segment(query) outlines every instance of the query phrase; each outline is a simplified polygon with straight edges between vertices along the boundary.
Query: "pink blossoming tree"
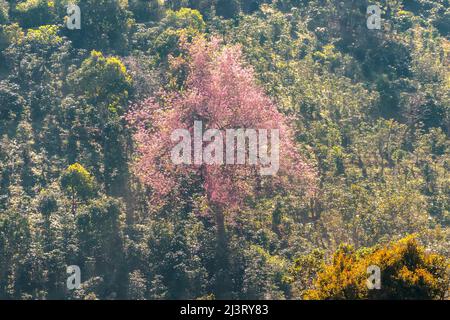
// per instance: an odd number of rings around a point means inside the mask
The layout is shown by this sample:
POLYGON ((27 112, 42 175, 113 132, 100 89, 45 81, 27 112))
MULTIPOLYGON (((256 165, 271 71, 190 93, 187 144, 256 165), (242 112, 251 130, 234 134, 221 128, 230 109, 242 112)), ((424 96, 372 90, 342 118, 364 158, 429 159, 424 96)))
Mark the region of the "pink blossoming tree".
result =
POLYGON ((158 201, 176 193, 182 182, 195 177, 201 184, 216 222, 219 250, 223 250, 226 241, 224 211, 245 207, 245 200, 251 197, 269 195, 281 190, 299 193, 306 195, 314 193, 316 174, 314 170, 298 153, 287 118, 280 113, 274 104, 256 84, 253 70, 244 65, 239 46, 222 46, 218 39, 213 39, 209 42, 202 38, 197 38, 190 44, 185 45, 186 59, 187 78, 181 90, 168 90, 156 98, 151 98, 134 107, 126 118, 135 130, 135 139, 138 156, 133 169, 142 182, 153 190, 158 201), (230 165, 208 165, 204 164, 188 165, 175 165, 171 158, 171 151, 179 141, 173 141, 171 136, 174 130, 185 129, 193 134, 195 121, 202 121, 204 130, 217 129, 225 134, 225 129, 279 129, 279 170, 275 176, 260 176, 258 164, 230 165))

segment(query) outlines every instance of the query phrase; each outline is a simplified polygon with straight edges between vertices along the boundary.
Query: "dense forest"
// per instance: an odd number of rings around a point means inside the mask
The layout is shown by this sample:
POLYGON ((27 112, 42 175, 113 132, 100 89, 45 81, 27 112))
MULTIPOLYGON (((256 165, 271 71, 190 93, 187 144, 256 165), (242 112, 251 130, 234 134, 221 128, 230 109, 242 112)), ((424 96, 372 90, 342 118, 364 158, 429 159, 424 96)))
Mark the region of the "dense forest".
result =
POLYGON ((200 299, 449 299, 450 277, 450 9, 449 0, 253 0, 0 0, 0 299, 200 299), (210 128, 263 128, 276 125, 282 127, 280 170, 276 176, 259 176, 253 166, 175 166, 167 161, 171 130, 192 127, 197 119, 210 128), (368 267, 375 265, 381 270, 381 289, 372 290, 366 284, 368 267), (82 284, 74 289, 67 286, 67 266, 79 266, 82 284), (81 10, 80 28, 69 28, 67 5, 76 4, 81 10), (368 6, 377 5, 381 10, 381 28, 368 28, 368 6))

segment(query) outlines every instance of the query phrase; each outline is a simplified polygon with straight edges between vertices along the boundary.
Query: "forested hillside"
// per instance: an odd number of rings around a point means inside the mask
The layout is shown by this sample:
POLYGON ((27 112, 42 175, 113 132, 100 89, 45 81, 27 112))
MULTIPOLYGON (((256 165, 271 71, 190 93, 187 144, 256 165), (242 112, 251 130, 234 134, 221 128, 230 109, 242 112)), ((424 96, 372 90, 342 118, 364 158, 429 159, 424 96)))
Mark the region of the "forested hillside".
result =
POLYGON ((241 0, 0 0, 0 299, 448 299, 450 283, 450 9, 449 0, 241 0), (171 130, 191 127, 200 119, 211 127, 264 128, 279 126, 282 130, 279 175, 261 177, 252 166, 175 166, 167 161, 171 130), (381 268, 382 290, 368 291, 366 269, 373 264, 381 268), (78 4, 81 14, 81 29, 68 29, 67 4, 78 4), (74 291, 67 287, 67 266, 80 266, 82 286, 74 291), (369 29, 367 9, 371 4, 381 7, 381 29, 369 29))

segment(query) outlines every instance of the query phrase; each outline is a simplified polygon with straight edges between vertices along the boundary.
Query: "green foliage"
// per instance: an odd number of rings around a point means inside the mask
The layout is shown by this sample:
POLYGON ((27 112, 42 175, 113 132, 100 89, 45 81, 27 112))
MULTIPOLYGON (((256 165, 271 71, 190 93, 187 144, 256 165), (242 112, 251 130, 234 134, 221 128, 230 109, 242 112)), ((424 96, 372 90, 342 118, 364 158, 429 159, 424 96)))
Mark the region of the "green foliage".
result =
POLYGON ((19 94, 19 87, 15 84, 8 81, 0 81, 0 117, 6 120, 17 114, 22 109, 23 103, 23 98, 19 94))
POLYGON ((77 0, 72 2, 79 6, 82 14, 81 25, 81 30, 66 31, 67 36, 71 39, 76 47, 81 48, 94 49, 106 51, 111 51, 115 53, 125 53, 128 49, 128 35, 134 23, 133 19, 128 7, 128 1, 114 0, 77 0))
POLYGON ((129 0, 129 8, 137 22, 158 21, 162 16, 164 12, 163 9, 164 9, 163 5, 164 1, 160 0, 129 0))
POLYGON ((293 297, 303 297, 307 291, 311 288, 319 272, 323 272, 324 264, 324 253, 317 249, 307 255, 303 255, 298 258, 294 260, 293 264, 289 270, 289 274, 286 279, 291 283, 293 297))
POLYGON ((233 299, 347 299, 442 299, 448 289, 448 275, 445 271, 450 255, 450 148, 449 5, 448 0, 369 1, 339 0, 149 0, 53 0, 0 1, 0 299, 216 299, 220 287, 224 296, 233 299), (317 169, 319 180, 311 198, 278 190, 246 199, 249 208, 238 210, 228 208, 223 212, 228 248, 218 254, 215 209, 209 206, 199 182, 193 179, 177 187, 171 203, 157 203, 152 191, 141 186, 129 168, 138 147, 131 140, 132 132, 123 119, 130 105, 154 96, 163 107, 170 97, 156 95, 165 87, 182 89, 191 72, 186 66, 185 45, 197 36, 222 39, 224 44, 242 46, 242 63, 253 67, 256 80, 282 113, 291 120, 298 149, 317 169), (382 291, 368 291, 365 285, 367 265, 376 264, 382 268, 382 291), (66 5, 73 2, 81 7, 81 31, 65 28, 66 5), (83 282, 80 290, 66 291, 66 265, 80 265, 83 282), (382 10, 382 30, 366 30, 367 5, 378 4, 382 10), (415 233, 418 240, 409 239, 387 245, 382 245, 415 233))
POLYGON ((258 300, 276 300, 283 299, 285 296, 286 284, 283 276, 286 272, 286 261, 281 257, 277 256, 273 256, 268 252, 262 248, 257 246, 251 246, 244 254, 244 260, 245 258, 242 294, 242 298, 258 300), (272 279, 272 281, 267 281, 267 279, 272 279))
MULTIPOLYGON (((146 293, 147 287, 146 280, 143 275, 140 271, 135 271, 130 274, 130 275, 128 291, 127 296, 132 300, 145 300, 146 293)), ((153 287, 157 287, 156 283, 153 287)))
POLYGON ((58 27, 53 25, 48 25, 44 26, 40 26, 36 29, 29 29, 24 39, 24 41, 31 44, 42 45, 56 46, 61 45, 63 40, 58 34, 58 27))
POLYGON ((40 26, 49 24, 53 23, 56 19, 55 6, 53 1, 43 0, 26 0, 18 3, 12 11, 14 16, 22 27, 27 28, 35 28, 40 26))
POLYGON ((90 173, 82 166, 77 163, 69 166, 61 176, 61 185, 64 190, 69 193, 74 197, 75 196, 79 197, 83 199, 87 198, 93 194, 94 190, 94 180, 90 173))
POLYGON ((154 31, 156 33, 156 37, 154 40, 153 48, 160 58, 166 60, 170 54, 175 55, 179 54, 179 44, 181 37, 185 38, 192 39, 201 33, 205 31, 206 26, 202 16, 199 11, 186 8, 183 8, 177 11, 168 10, 165 17, 154 31))
POLYGON ((80 68, 69 76, 69 82, 72 87, 75 94, 82 95, 91 103, 104 106, 99 111, 104 120, 108 118, 108 112, 122 114, 126 106, 131 88, 132 81, 125 67, 118 57, 106 57, 100 52, 94 50, 91 52, 90 57, 84 60, 80 68))
POLYGON ((0 3, 0 26, 9 22, 9 16, 8 12, 9 10, 9 6, 6 0, 1 0, 0 3))
POLYGON ((232 18, 236 16, 239 12, 240 8, 240 4, 239 1, 235 0, 217 0, 216 6, 216 10, 218 15, 223 17, 226 19, 232 18))
POLYGON ((56 195, 52 193, 47 191, 43 191, 39 196, 38 201, 39 201, 38 208, 39 212, 41 212, 44 216, 48 216, 58 210, 58 203, 56 195))
POLYGON ((68 81, 71 95, 67 101, 70 110, 79 109, 75 111, 70 111, 74 117, 72 124, 78 128, 78 134, 73 134, 70 147, 74 157, 72 161, 76 161, 76 155, 78 147, 88 149, 92 153, 87 161, 94 169, 98 176, 100 169, 103 173, 101 179, 105 184, 106 191, 116 194, 123 194, 126 184, 124 180, 127 174, 127 169, 124 151, 126 139, 123 133, 125 129, 121 122, 121 117, 125 112, 132 94, 132 80, 121 60, 116 57, 105 57, 101 52, 92 51, 89 57, 84 60, 79 68, 68 75, 68 81), (83 138, 86 129, 93 137, 89 140, 83 138), (76 140, 83 142, 77 146, 76 140))

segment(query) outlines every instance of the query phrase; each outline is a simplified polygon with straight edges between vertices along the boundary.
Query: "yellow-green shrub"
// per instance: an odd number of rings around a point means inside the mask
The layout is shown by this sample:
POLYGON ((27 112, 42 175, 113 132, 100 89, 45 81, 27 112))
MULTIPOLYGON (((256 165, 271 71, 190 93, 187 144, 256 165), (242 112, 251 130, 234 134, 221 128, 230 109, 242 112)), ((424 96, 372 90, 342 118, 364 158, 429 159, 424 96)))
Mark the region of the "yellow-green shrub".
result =
POLYGON ((332 263, 324 268, 315 281, 315 289, 306 292, 304 298, 321 300, 326 299, 444 299, 449 289, 449 260, 442 256, 427 252, 418 242, 414 236, 411 236, 385 247, 375 248, 356 251, 350 246, 343 246, 334 254, 332 263), (369 290, 366 282, 371 274, 367 274, 367 268, 374 265, 379 267, 381 271, 381 290, 369 290))

